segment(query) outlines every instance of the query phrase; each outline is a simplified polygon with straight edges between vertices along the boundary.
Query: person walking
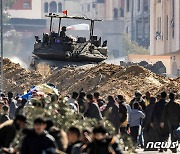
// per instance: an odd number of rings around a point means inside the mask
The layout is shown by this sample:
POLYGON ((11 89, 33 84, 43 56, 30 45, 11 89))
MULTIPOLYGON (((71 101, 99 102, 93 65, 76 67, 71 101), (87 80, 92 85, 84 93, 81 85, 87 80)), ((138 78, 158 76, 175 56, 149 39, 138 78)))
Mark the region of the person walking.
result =
POLYGON ((87 146, 86 151, 85 153, 92 154, 122 154, 122 153, 121 149, 116 141, 113 137, 110 137, 106 134, 108 134, 107 130, 102 126, 98 126, 93 129, 93 139, 91 143, 87 146))
POLYGON ((93 96, 92 94, 89 94, 87 95, 88 109, 85 111, 84 116, 90 118, 94 118, 98 120, 101 120, 102 119, 102 115, 99 108, 98 104, 95 102, 94 103, 93 96))
POLYGON ((145 96, 143 97, 145 104, 145 106, 148 106, 150 103, 151 94, 148 90, 145 94, 145 96))
POLYGON ((119 133, 120 125, 121 124, 120 121, 121 121, 119 111, 119 107, 117 103, 113 97, 114 96, 108 96, 108 103, 104 111, 103 112, 103 113, 106 117, 113 125, 115 129, 115 133, 117 134, 119 133))
POLYGON ((127 135, 127 131, 128 119, 127 109, 125 103, 124 105, 125 101, 124 103, 124 97, 122 95, 118 95, 116 99, 117 102, 119 106, 120 121, 120 132, 122 136, 127 135))
POLYGON ((10 120, 6 122, 8 123, 4 123, 0 125, 0 148, 9 148, 9 147, 11 143, 15 137, 17 132, 25 128, 26 126, 26 117, 21 115, 17 115, 19 116, 15 117, 14 121, 10 120))
POLYGON ((17 104, 16 106, 17 103, 16 100, 13 99, 13 93, 12 92, 8 92, 8 101, 10 109, 9 115, 11 119, 14 119, 15 113, 17 108, 17 104))
POLYGON ((23 140, 22 145, 20 152, 22 154, 40 154, 45 153, 56 154, 56 146, 55 139, 45 131, 46 125, 46 121, 42 118, 39 117, 34 120, 33 130, 27 134, 23 140))
POLYGON ((84 112, 87 108, 86 100, 85 99, 86 93, 84 92, 80 92, 79 95, 77 102, 78 102, 79 106, 80 113, 84 113, 84 112))
POLYGON ((80 137, 81 137, 81 133, 79 129, 79 128, 72 126, 74 127, 70 127, 67 133, 68 140, 69 144, 67 150, 66 148, 66 153, 69 154, 79 154, 81 153, 81 149, 82 143, 80 137))
MULTIPOLYGON (((166 141, 169 135, 167 128, 169 127, 162 127, 161 125, 161 121, 164 110, 164 108, 167 103, 166 99, 167 95, 167 93, 166 92, 162 92, 161 95, 161 99, 155 104, 151 119, 151 123, 150 124, 152 128, 153 126, 157 134, 157 140, 158 142, 162 142, 166 141)), ((162 152, 167 149, 163 149, 161 148, 159 152, 162 152)), ((166 122, 165 125, 167 124, 166 122)))
MULTIPOLYGON (((161 121, 161 124, 160 124, 163 129, 165 127, 165 123, 167 123, 167 125, 169 132, 171 135, 171 142, 174 143, 172 142, 177 142, 177 140, 175 136, 174 135, 175 130, 179 127, 180 121, 180 104, 177 104, 175 101, 175 95, 174 93, 170 93, 169 96, 170 102, 165 105, 164 110, 161 121)), ((172 148, 171 150, 173 153, 177 153, 177 146, 176 148, 172 148)))
POLYGON ((142 95, 138 90, 136 93, 135 91, 135 96, 130 102, 131 109, 135 108, 134 107, 134 104, 137 103, 139 103, 140 107, 141 105, 141 110, 144 111, 146 106, 144 101, 142 97, 142 95))
POLYGON ((155 139, 157 136, 155 131, 153 130, 155 129, 150 126, 152 114, 155 106, 156 100, 156 98, 155 97, 151 97, 149 100, 149 105, 146 107, 145 112, 146 117, 145 117, 143 121, 144 133, 144 151, 155 150, 153 149, 147 149, 146 147, 148 142, 153 142, 157 140, 155 139))
POLYGON ((99 92, 95 92, 94 95, 94 100, 98 105, 100 109, 105 103, 105 101, 104 100, 100 98, 100 93, 99 92))
POLYGON ((73 108, 75 112, 79 113, 79 105, 77 101, 79 94, 77 92, 73 92, 71 98, 68 99, 68 104, 73 108))
POLYGON ((136 104, 135 102, 134 107, 131 111, 130 114, 129 127, 130 125, 130 135, 131 135, 134 146, 138 145, 137 144, 137 142, 138 136, 141 134, 138 132, 141 132, 141 120, 145 118, 145 114, 140 110, 140 106, 137 102, 136 104))

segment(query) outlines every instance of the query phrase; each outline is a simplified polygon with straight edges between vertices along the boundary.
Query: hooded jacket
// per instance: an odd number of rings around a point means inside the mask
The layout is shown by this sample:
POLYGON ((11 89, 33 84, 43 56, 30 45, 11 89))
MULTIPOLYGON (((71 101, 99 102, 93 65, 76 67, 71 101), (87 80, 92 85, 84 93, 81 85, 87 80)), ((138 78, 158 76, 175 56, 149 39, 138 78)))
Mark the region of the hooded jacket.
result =
POLYGON ((44 133, 40 135, 36 134, 33 130, 31 133, 30 131, 24 139, 22 143, 21 154, 47 154, 45 153, 51 154, 55 154, 56 145, 55 143, 55 139, 50 135, 46 132, 44 132, 44 133))

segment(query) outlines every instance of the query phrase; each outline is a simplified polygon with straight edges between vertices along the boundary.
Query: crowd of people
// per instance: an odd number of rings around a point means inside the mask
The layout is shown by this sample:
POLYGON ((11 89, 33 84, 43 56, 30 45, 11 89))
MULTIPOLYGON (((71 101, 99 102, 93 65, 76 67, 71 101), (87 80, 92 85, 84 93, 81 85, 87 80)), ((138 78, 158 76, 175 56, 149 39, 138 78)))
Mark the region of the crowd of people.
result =
POLYGON ((33 128, 28 128, 28 118, 23 113, 24 108, 28 103, 27 99, 19 97, 14 97, 12 92, 8 92, 7 98, 5 94, 1 94, 0 99, 0 146, 1 150, 0 153, 10 153, 33 154, 53 154, 57 153, 78 154, 82 153, 93 154, 121 154, 125 149, 123 149, 119 142, 119 137, 125 144, 129 137, 132 141, 132 145, 125 145, 128 146, 132 146, 136 148, 142 148, 146 151, 157 151, 162 152, 167 150, 167 146, 160 146, 159 148, 147 146, 149 142, 157 143, 155 142, 164 143, 171 139, 171 143, 177 143, 176 146, 170 146, 170 150, 174 153, 177 153, 178 144, 180 140, 180 104, 176 100, 176 94, 163 92, 156 97, 152 96, 150 92, 145 92, 147 93, 143 96, 140 92, 136 91, 133 99, 128 103, 123 95, 112 96, 108 96, 107 100, 102 99, 100 93, 96 92, 93 94, 87 94, 84 92, 76 93, 78 92, 73 92, 71 97, 66 97, 67 103, 70 109, 76 114, 81 114, 85 117, 99 121, 106 119, 111 123, 115 130, 113 135, 110 135, 107 129, 102 125, 95 126, 92 129, 86 128, 81 129, 76 126, 71 126, 67 132, 59 129, 54 125, 53 121, 40 116, 35 118, 33 124, 33 128), (23 134, 23 138, 18 148, 12 147, 12 143, 20 130, 23 134))

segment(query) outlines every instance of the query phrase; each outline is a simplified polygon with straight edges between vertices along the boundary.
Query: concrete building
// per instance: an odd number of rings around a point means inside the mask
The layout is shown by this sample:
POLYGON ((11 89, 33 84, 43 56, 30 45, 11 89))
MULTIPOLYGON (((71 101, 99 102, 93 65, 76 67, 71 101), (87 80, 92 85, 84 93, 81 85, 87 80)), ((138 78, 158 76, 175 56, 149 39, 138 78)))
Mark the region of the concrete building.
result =
POLYGON ((150 0, 125 0, 124 6, 122 6, 122 8, 124 7, 124 19, 126 24, 125 28, 125 32, 130 36, 131 40, 137 42, 140 46, 149 47, 149 45, 150 39, 149 41, 150 35, 150 0))
POLYGON ((123 18, 124 16, 125 0, 110 0, 112 1, 106 0, 105 3, 105 16, 106 20, 118 20, 123 18))
POLYGON ((44 18, 45 16, 46 15, 50 13, 62 14, 62 11, 66 10, 68 11, 68 15, 73 16, 79 15, 80 5, 79 6, 80 0, 41 0, 42 5, 41 10, 41 17, 44 18))
POLYGON ((8 9, 8 12, 11 17, 12 18, 31 19, 44 19, 47 14, 51 12, 52 13, 54 13, 61 14, 63 10, 68 10, 68 15, 78 15, 80 6, 79 5, 80 0, 75 0, 77 1, 71 0, 16 0, 12 6, 12 7, 8 9))
POLYGON ((80 13, 82 15, 84 15, 91 18, 100 18, 104 20, 117 20, 122 19, 123 16, 124 18, 124 8, 125 0, 81 0, 80 3, 80 8, 81 6, 80 13))
POLYGON ((101 19, 105 19, 105 13, 104 15, 105 9, 105 0, 80 0, 79 3, 80 8, 79 11, 79 15, 84 16, 91 18, 96 18, 97 20, 97 18, 101 19))
POLYGON ((151 6, 150 4, 151 12, 150 10, 151 17, 150 22, 151 20, 150 28, 151 26, 150 32, 151 36, 150 37, 150 51, 151 55, 165 55, 170 56, 171 62, 171 67, 170 65, 171 70, 171 74, 175 75, 180 76, 180 1, 178 0, 151 0, 151 6))
POLYGON ((8 12, 11 18, 15 18, 32 19, 41 19, 41 0, 16 0, 12 6, 12 7, 8 9, 8 12))

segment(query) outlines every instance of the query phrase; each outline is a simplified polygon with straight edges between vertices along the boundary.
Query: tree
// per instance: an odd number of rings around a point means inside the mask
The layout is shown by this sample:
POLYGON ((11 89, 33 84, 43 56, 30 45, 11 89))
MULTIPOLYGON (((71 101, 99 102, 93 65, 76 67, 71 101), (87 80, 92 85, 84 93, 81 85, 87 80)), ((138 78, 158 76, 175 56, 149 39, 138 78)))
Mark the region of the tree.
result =
POLYGON ((6 8, 10 8, 16 0, 4 0, 5 9, 6 8))
POLYGON ((9 18, 9 15, 6 10, 9 8, 11 8, 11 7, 16 0, 4 0, 0 1, 0 6, 2 1, 3 1, 3 18, 4 22, 7 22, 9 18))
POLYGON ((126 35, 124 37, 124 42, 125 50, 127 55, 130 54, 149 54, 149 50, 141 46, 140 46, 136 43, 131 41, 129 37, 126 35))

